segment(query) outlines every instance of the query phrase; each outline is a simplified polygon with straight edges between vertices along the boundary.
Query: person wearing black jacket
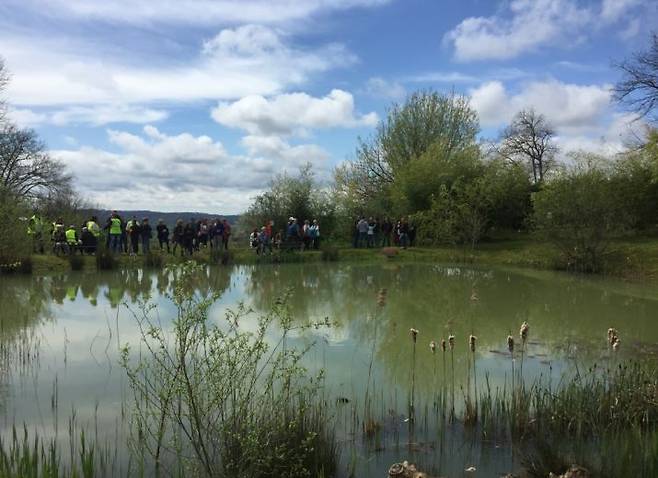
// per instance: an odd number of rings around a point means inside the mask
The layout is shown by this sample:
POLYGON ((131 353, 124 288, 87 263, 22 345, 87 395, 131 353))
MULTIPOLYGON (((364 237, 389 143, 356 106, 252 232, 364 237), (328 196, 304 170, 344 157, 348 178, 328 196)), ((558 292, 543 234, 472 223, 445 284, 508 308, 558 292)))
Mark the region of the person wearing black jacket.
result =
POLYGON ((173 233, 173 253, 175 256, 177 247, 180 247, 181 251, 181 258, 184 254, 184 227, 182 219, 178 219, 174 228, 173 233))
POLYGON ((191 257, 193 254, 195 245, 196 233, 196 223, 192 220, 186 224, 183 233, 183 240, 184 248, 188 253, 191 257))
POLYGON ((140 232, 142 243, 142 251, 144 255, 150 253, 150 243, 152 236, 152 228, 149 222, 148 218, 144 218, 141 224, 140 228, 140 232))
POLYGON ((168 254, 170 252, 169 235, 169 230, 167 226, 162 219, 159 219, 158 224, 156 227, 158 241, 159 241, 160 250, 163 251, 164 249, 163 245, 166 244, 168 254))

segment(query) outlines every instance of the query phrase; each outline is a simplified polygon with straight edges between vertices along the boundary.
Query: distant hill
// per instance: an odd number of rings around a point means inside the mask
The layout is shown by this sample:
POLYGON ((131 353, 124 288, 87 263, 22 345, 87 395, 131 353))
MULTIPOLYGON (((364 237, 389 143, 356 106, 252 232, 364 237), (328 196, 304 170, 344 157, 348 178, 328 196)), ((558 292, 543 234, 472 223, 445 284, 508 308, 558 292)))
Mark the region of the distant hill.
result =
MULTIPOLYGON (((197 220, 200 219, 227 219, 231 225, 236 224, 240 216, 238 215, 223 215, 194 212, 162 212, 143 210, 119 210, 118 213, 126 220, 136 216, 140 222, 146 216, 151 224, 156 224, 160 218, 169 226, 173 226, 176 222, 178 218, 184 221, 188 221, 193 218, 197 220)), ((104 222, 111 214, 112 210, 98 209, 87 209, 81 211, 83 215, 88 216, 94 215, 98 217, 99 221, 104 222)))

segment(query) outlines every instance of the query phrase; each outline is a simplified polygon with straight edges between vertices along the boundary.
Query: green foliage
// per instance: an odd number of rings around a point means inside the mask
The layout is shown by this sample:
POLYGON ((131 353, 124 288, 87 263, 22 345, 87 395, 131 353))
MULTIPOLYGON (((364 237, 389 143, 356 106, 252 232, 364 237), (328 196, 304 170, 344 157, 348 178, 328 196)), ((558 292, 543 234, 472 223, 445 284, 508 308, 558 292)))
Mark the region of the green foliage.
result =
POLYGON ((162 254, 150 252, 144 256, 144 264, 147 268, 162 269, 165 263, 165 260, 162 254))
POLYGON ((268 190, 256 198, 245 214, 241 215, 240 224, 242 230, 251 232, 255 227, 259 229, 270 221, 274 221, 273 233, 280 232, 284 233, 288 218, 292 216, 298 219, 301 227, 305 219, 311 221, 315 219, 319 221, 322 235, 326 236, 334 230, 335 224, 335 206, 328 193, 315 179, 310 164, 302 168, 297 176, 291 176, 285 173, 276 177, 271 183, 268 190))
POLYGON ((30 214, 27 205, 13 194, 0 189, 0 265, 9 265, 19 262, 23 258, 29 256, 32 245, 27 234, 27 218, 30 214))
POLYGON ((84 260, 82 256, 74 253, 72 253, 68 258, 69 263, 72 271, 79 271, 83 269, 84 265, 84 260))
POLYGON ((505 227, 520 227, 524 220, 529 207, 530 183, 522 167, 497 161, 486 162, 476 158, 471 160, 469 168, 454 175, 440 185, 432 196, 430 207, 412 216, 412 220, 418 225, 420 243, 432 245, 441 244, 468 244, 473 248, 494 225, 505 227))
POLYGON ((99 244, 99 246, 95 256, 96 260, 96 265, 98 270, 111 270, 116 268, 118 264, 117 260, 113 253, 103 244, 99 244))
POLYGON ((322 247, 321 252, 321 257, 322 261, 329 262, 335 262, 339 260, 339 251, 337 247, 331 246, 325 246, 327 247, 322 247))
POLYGON ((534 222, 539 233, 558 247, 566 268, 586 272, 593 272, 601 270, 605 262, 605 256, 609 251, 610 241, 625 234, 628 230, 632 220, 627 213, 626 205, 621 202, 615 179, 604 165, 594 164, 597 158, 588 157, 576 158, 580 163, 547 183, 533 198, 534 210, 534 222))
POLYGON ((355 161, 337 169, 335 176, 337 196, 346 215, 353 217, 359 215, 387 215, 394 207, 396 213, 403 215, 427 208, 437 185, 449 179, 455 168, 468 168, 468 163, 460 165, 460 158, 473 156, 473 150, 477 151, 476 137, 479 127, 476 112, 469 106, 467 98, 451 95, 443 95, 430 91, 413 93, 403 105, 393 105, 385 121, 380 123, 374 136, 367 141, 360 140, 355 161))
POLYGON ((151 307, 144 306, 137 318, 146 350, 132 361, 128 347, 123 350, 123 362, 135 397, 133 418, 134 446, 139 453, 154 458, 156 473, 184 468, 196 476, 240 478, 277 476, 300 477, 331 476, 337 464, 337 449, 332 425, 321 397, 321 377, 308 377, 302 361, 308 348, 299 351, 288 343, 290 334, 318 324, 295 326, 285 300, 277 301, 268 315, 258 318, 255 332, 244 331, 239 325, 251 319, 251 313, 242 307, 236 312, 227 312, 224 323, 217 325, 208 320, 208 311, 219 296, 215 293, 204 295, 197 292, 195 284, 201 271, 192 262, 172 271, 175 281, 171 298, 179 310, 171 332, 162 328, 159 320, 150 318, 151 307), (268 339, 274 336, 279 338, 273 343, 268 339))

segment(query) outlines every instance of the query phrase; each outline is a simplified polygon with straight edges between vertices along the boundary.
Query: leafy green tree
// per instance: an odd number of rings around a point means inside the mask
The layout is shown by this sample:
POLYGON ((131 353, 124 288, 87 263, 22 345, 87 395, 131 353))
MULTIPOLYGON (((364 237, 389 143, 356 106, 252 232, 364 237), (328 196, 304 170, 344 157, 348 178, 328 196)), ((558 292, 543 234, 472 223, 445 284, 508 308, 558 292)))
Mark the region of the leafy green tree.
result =
MULTIPOLYGON (((393 105, 385 120, 381 122, 372 138, 360 141, 355 160, 338 169, 335 176, 337 189, 366 213, 385 214, 399 199, 399 188, 392 199, 393 189, 401 177, 413 177, 416 172, 429 169, 434 158, 446 162, 475 146, 479 125, 476 112, 470 107, 467 98, 453 95, 444 95, 430 91, 413 93, 402 105, 393 105), (417 169, 409 170, 411 163, 420 160, 432 147, 434 154, 423 159, 424 164, 419 165, 417 169), (372 211, 375 206, 382 207, 379 211, 372 211)), ((422 199, 417 197, 417 188, 410 203, 419 202, 426 205, 429 200, 428 194, 422 199)), ((436 168, 432 168, 431 175, 437 172, 436 168)))
POLYGON ((627 233, 631 224, 626 205, 621 202, 616 183, 612 178, 608 167, 595 156, 575 157, 577 164, 550 181, 533 197, 534 211, 534 222, 538 232, 557 247, 567 268, 585 272, 595 272, 601 270, 605 264, 606 255, 609 254, 611 241, 627 233))
POLYGON ((300 168, 298 175, 292 177, 286 173, 279 175, 273 179, 268 190, 257 196, 247 211, 241 218, 241 226, 250 230, 261 227, 270 221, 274 221, 274 231, 283 230, 289 217, 296 217, 300 222, 317 219, 320 223, 321 234, 325 236, 333 230, 335 225, 335 206, 328 191, 316 180, 310 164, 300 168))

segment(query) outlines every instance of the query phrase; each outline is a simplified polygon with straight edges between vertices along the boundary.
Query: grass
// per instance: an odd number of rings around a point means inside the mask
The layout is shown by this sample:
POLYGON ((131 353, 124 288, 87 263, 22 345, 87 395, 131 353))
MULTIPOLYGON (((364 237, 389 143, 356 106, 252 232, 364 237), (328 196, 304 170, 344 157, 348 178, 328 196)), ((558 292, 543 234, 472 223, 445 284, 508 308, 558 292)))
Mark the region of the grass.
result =
MULTIPOLYGON (((457 247, 418 247, 401 250, 395 255, 387 257, 380 248, 366 249, 354 249, 346 245, 335 244, 324 247, 322 251, 276 251, 272 254, 258 256, 251 248, 242 247, 232 248, 229 253, 214 254, 208 249, 195 253, 194 258, 198 263, 219 264, 261 264, 302 263, 328 261, 381 263, 392 262, 410 262, 467 264, 491 266, 504 266, 548 270, 561 270, 567 267, 558 260, 557 252, 552 246, 521 233, 516 236, 481 243, 476 249, 457 247)), ((637 237, 614 243, 602 274, 634 280, 658 280, 658 237, 637 237)), ((157 251, 147 256, 130 257, 125 255, 116 256, 116 268, 128 268, 151 266, 161 267, 165 265, 182 263, 187 259, 157 251)), ((32 272, 41 275, 70 271, 68 259, 47 254, 32 256, 32 272)), ((84 256, 82 270, 93 270, 97 268, 94 257, 84 256)))

